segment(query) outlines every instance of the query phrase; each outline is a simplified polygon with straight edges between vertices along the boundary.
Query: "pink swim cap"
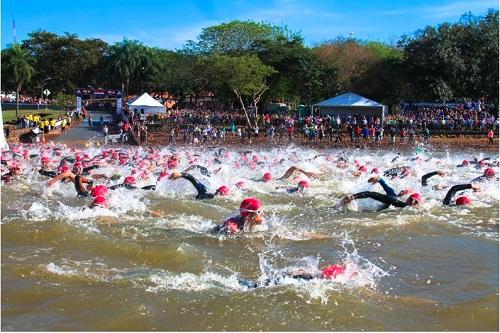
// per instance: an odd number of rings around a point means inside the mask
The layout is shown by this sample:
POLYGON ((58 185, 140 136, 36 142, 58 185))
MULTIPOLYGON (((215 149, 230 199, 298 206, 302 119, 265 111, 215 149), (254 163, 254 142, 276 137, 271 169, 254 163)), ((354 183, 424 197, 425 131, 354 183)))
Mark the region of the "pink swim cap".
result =
POLYGON ((271 173, 267 172, 263 175, 263 178, 261 178, 265 181, 263 182, 268 182, 272 180, 272 176, 271 173))
POLYGON ((94 197, 105 196, 108 192, 108 190, 106 186, 101 184, 96 186, 91 189, 91 193, 90 193, 92 197, 94 197))
POLYGON ((127 185, 132 185, 136 183, 136 178, 132 176, 129 176, 125 177, 125 178, 123 183, 127 185))
POLYGON ((220 195, 227 195, 231 192, 230 191, 229 187, 228 187, 224 185, 220 187, 219 187, 217 191, 219 194, 220 195))
POLYGON ((240 215, 244 217, 248 215, 253 212, 257 212, 261 207, 262 205, 261 201, 255 198, 250 197, 243 200, 240 205, 240 215))
POLYGON ((310 187, 310 183, 306 180, 301 180, 298 184, 298 186, 304 188, 308 188, 310 187))
POLYGON ((337 277, 337 276, 342 274, 345 273, 345 267, 339 264, 334 264, 322 269, 322 277, 326 279, 332 279, 337 277))

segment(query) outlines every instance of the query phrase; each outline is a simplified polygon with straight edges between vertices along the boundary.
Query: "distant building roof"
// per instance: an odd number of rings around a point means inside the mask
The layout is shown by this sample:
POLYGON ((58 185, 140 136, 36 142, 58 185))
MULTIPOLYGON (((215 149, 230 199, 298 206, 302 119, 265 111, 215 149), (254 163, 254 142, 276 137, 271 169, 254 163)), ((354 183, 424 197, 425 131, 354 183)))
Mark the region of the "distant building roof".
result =
POLYGON ((331 106, 356 106, 379 107, 384 105, 378 103, 374 101, 359 95, 351 92, 348 92, 343 94, 315 104, 314 106, 324 107, 331 106))

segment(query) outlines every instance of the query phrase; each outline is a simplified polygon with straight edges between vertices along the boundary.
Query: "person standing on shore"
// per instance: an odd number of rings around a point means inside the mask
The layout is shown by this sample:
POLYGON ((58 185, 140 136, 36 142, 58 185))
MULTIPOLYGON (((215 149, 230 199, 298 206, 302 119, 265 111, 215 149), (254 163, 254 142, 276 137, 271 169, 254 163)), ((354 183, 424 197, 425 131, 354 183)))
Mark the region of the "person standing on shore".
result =
POLYGON ((487 134, 488 141, 488 145, 493 145, 494 141, 493 143, 494 135, 494 131, 491 129, 490 129, 487 134))
POLYGON ((424 144, 429 144, 430 132, 430 131, 426 126, 423 132, 424 142, 424 144))

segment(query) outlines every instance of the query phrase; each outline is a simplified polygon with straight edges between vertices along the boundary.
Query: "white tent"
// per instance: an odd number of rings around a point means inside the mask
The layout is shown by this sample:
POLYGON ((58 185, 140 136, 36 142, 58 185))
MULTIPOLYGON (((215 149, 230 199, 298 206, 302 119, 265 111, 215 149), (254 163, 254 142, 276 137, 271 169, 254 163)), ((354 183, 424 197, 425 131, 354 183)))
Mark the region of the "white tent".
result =
POLYGON ((139 114, 156 113, 166 113, 166 107, 153 98, 147 93, 145 93, 133 101, 129 103, 129 109, 139 114))
POLYGON ((330 99, 314 104, 315 108, 319 109, 319 113, 323 115, 327 114, 334 115, 338 114, 341 115, 369 115, 373 116, 376 115, 382 118, 382 121, 387 113, 387 107, 374 101, 354 93, 348 92, 330 99))
POLYGON ((1 104, 0 107, 0 132, 0 149, 9 150, 9 147, 6 140, 4 131, 3 126, 3 114, 1 108, 1 104))

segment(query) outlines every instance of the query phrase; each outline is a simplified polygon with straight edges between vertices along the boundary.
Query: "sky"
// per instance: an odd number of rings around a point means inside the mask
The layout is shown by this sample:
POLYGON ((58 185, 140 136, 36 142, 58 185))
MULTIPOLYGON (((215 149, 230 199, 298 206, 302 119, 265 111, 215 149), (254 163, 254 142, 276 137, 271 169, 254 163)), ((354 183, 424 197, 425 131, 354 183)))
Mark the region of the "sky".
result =
POLYGON ((1 0, 1 49, 13 42, 13 20, 15 20, 17 41, 25 40, 29 32, 40 29, 60 34, 66 32, 75 33, 81 38, 100 38, 111 44, 126 38, 138 40, 149 46, 174 50, 182 47, 187 40, 194 40, 201 33, 202 28, 234 20, 248 20, 268 22, 274 25, 286 25, 290 30, 300 32, 309 46, 341 36, 347 37, 351 36, 364 40, 374 40, 392 44, 396 43, 402 34, 410 34, 429 25, 433 26, 445 22, 457 22, 462 14, 470 12, 474 15, 484 15, 490 7, 498 10, 498 0, 450 0, 446 1, 426 0, 322 0, 232 0, 145 0, 141 1, 117 0, 72 0, 1 0))

